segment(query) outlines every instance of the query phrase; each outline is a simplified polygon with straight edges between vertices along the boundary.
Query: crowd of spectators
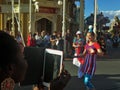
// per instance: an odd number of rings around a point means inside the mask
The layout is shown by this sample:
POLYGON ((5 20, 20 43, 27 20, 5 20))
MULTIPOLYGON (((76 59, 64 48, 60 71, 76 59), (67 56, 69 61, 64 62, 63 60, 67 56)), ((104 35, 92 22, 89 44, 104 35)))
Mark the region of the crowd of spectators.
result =
MULTIPOLYGON (((3 31, 0 31, 0 42, 1 40, 0 47, 1 51, 0 52, 0 58, 1 56, 0 63, 1 61, 0 66, 0 83, 1 87, 0 90, 23 90, 21 86, 20 85, 20 83, 24 80, 26 72, 29 67, 28 63, 27 62, 24 57, 24 45, 23 47, 20 43, 21 41, 19 42, 12 36, 9 34, 3 31), (17 89, 13 89, 16 87, 17 87, 21 87, 17 89)), ((68 71, 64 69, 64 64, 60 75, 55 79, 50 82, 50 85, 49 90, 63 90, 63 89, 66 85, 70 79, 70 75, 68 71)), ((32 90, 44 90, 44 87, 39 85, 32 90)), ((19 38, 18 40, 20 40, 19 38)), ((26 90, 28 90, 27 88, 26 90)))

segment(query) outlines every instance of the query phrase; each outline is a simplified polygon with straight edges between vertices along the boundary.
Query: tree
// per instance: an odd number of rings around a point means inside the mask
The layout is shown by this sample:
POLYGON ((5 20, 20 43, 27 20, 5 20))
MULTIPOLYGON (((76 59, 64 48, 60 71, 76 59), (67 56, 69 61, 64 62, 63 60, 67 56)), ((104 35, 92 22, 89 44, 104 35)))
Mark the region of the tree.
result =
MULTIPOLYGON (((105 17, 102 12, 98 14, 97 15, 97 29, 100 30, 102 30, 100 29, 104 26, 102 25, 106 26, 107 23, 110 23, 109 17, 105 17)), ((86 26, 91 25, 95 24, 94 23, 94 14, 92 14, 85 19, 85 24, 86 26)))
POLYGON ((115 34, 120 32, 120 21, 118 17, 119 16, 115 16, 113 21, 112 21, 110 25, 110 29, 108 31, 110 34, 115 35, 115 34))

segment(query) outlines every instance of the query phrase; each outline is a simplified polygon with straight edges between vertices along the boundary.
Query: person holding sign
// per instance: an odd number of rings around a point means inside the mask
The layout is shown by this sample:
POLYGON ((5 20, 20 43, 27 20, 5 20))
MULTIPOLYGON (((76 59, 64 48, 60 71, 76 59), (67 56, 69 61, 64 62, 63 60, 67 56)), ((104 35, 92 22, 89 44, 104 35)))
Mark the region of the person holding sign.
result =
POLYGON ((83 58, 79 57, 79 53, 80 55, 83 51, 84 47, 84 40, 82 36, 82 32, 81 31, 77 31, 76 34, 76 36, 73 40, 73 45, 71 46, 73 46, 75 50, 75 54, 74 55, 75 57, 73 59, 73 64, 79 67, 78 72, 78 78, 79 76, 79 70, 84 62, 83 58))

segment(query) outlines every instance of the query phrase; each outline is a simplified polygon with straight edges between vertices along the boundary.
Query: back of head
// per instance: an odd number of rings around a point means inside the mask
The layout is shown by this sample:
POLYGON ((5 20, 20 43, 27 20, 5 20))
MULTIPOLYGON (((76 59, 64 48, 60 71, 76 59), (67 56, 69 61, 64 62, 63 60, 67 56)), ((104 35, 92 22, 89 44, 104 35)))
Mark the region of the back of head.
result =
POLYGON ((0 83, 4 81, 2 80, 7 80, 5 79, 9 77, 12 78, 15 82, 16 83, 17 83, 23 80, 24 78, 25 73, 27 68, 27 64, 26 60, 24 60, 23 54, 20 49, 20 47, 16 40, 15 40, 13 36, 11 36, 5 32, 4 31, 0 31, 0 83))
POLYGON ((5 69, 6 69, 6 66, 11 63, 16 62, 13 60, 17 60, 15 58, 16 55, 17 57, 17 53, 19 49, 18 50, 18 45, 15 39, 11 36, 3 31, 0 31, 0 59, 1 57, 0 62, 0 68, 5 69))

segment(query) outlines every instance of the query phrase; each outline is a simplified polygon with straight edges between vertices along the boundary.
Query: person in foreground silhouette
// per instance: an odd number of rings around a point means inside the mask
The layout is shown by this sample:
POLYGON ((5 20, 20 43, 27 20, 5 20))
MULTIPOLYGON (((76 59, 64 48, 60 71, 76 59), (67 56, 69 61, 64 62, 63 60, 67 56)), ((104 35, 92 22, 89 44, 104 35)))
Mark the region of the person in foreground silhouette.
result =
MULTIPOLYGON (((16 86, 20 87, 20 84, 19 83, 23 81, 25 77, 24 77, 26 73, 27 68, 29 68, 29 65, 27 64, 27 60, 24 59, 23 50, 24 47, 20 47, 22 46, 15 40, 13 36, 11 36, 7 33, 3 31, 0 31, 0 90, 23 90, 22 88, 16 89, 15 88, 16 86)), ((60 90, 63 90, 62 89, 66 86, 66 85, 70 79, 70 75, 67 71, 63 69, 62 72, 55 80, 51 81, 50 88, 48 89, 53 90, 59 90, 55 88, 59 88, 60 85, 60 90)), ((43 87, 38 85, 38 86, 33 88, 33 90, 43 90, 43 87)))
POLYGON ((13 36, 11 36, 5 32, 4 31, 0 31, 0 82, 1 86, 0 90, 14 90, 15 85, 20 82, 24 80, 24 78, 26 71, 27 67, 27 63, 25 59, 24 60, 24 56, 20 47, 16 40, 15 40, 13 36))

